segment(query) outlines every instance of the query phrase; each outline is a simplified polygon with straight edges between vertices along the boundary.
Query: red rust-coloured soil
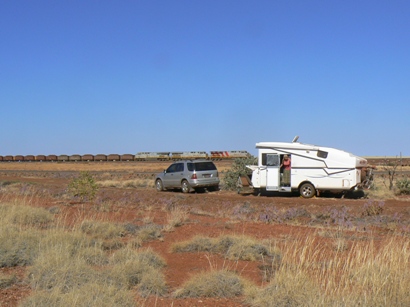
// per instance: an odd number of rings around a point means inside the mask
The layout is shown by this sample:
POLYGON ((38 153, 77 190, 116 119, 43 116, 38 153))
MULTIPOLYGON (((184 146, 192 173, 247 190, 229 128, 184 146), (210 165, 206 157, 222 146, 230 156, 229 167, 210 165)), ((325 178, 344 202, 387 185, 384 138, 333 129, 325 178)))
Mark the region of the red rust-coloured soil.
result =
MULTIPOLYGON (((97 216, 104 220, 131 223, 138 225, 143 224, 143 219, 149 217, 153 223, 166 226, 170 208, 174 206, 185 207, 189 211, 188 220, 181 226, 169 232, 163 232, 163 236, 157 240, 144 243, 142 247, 150 247, 164 258, 167 264, 164 271, 170 294, 163 297, 148 297, 145 306, 244 306, 243 298, 193 298, 175 299, 171 294, 191 277, 200 272, 216 269, 226 268, 236 271, 243 277, 260 286, 266 283, 259 268, 260 262, 244 261, 229 261, 215 254, 199 253, 175 253, 170 250, 174 243, 187 240, 197 235, 216 237, 226 234, 247 235, 258 239, 283 238, 290 236, 298 237, 316 233, 318 224, 312 223, 311 216, 326 212, 329 208, 338 209, 346 208, 351 215, 361 216, 368 199, 346 199, 327 197, 304 199, 297 196, 265 196, 243 195, 228 191, 221 191, 206 193, 157 192, 153 187, 124 188, 102 188, 99 192, 100 197, 111 204, 107 210, 99 210, 97 205, 74 203, 66 199, 55 197, 64 191, 72 175, 81 170, 81 164, 76 164, 74 168, 56 163, 54 168, 49 164, 29 166, 25 164, 19 168, 15 164, 8 166, 3 163, 0 167, 0 181, 30 183, 38 189, 48 191, 43 195, 39 194, 31 200, 33 205, 47 207, 58 207, 60 215, 65 216, 65 221, 69 224, 78 223, 83 218, 97 216), (265 208, 274 208, 278 210, 303 209, 308 212, 308 216, 301 216, 296 222, 268 223, 261 222, 260 216, 266 213, 265 208)), ((108 173, 112 172, 112 177, 117 180, 126 180, 142 178, 152 178, 152 174, 165 168, 164 164, 131 164, 127 167, 122 164, 118 171, 115 165, 107 169, 108 164, 101 168, 86 165, 97 176, 109 177, 108 173)), ((19 281, 11 287, 0 290, 0 306, 17 306, 20 301, 31 293, 29 285, 24 282, 26 270, 23 266, 14 268, 0 268, 0 273, 15 274, 19 281)), ((383 214, 390 216, 400 215, 401 220, 410 220, 410 198, 384 200, 383 214)), ((372 231, 372 236, 384 236, 389 233, 388 229, 376 227, 372 231)), ((229 164, 219 164, 218 168, 228 168, 229 164)), ((362 237, 369 233, 363 230, 362 237)), ((4 199, 8 196, 0 195, 4 199)))

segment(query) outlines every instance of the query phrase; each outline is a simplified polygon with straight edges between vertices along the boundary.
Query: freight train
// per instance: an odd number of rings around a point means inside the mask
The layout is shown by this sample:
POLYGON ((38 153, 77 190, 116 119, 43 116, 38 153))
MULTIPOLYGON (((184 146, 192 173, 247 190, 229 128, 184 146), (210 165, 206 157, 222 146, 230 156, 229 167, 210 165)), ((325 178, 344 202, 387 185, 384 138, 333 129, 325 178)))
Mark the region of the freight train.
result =
POLYGON ((97 155, 89 154, 80 155, 78 154, 68 155, 62 154, 64 155, 10 155, 0 156, 0 162, 88 162, 95 161, 99 162, 130 161, 162 161, 190 159, 195 159, 220 160, 242 158, 248 158, 252 155, 246 151, 241 150, 239 151, 212 151, 208 152, 202 151, 176 152, 139 152, 136 154, 95 154, 97 155))

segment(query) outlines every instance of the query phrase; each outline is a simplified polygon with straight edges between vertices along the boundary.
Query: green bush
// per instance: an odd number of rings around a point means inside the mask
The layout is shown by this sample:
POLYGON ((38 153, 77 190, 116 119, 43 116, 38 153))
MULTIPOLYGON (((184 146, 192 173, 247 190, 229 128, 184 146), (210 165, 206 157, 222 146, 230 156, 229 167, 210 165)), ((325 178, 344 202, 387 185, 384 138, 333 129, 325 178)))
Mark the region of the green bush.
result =
POLYGON ((231 169, 226 172, 224 179, 224 188, 228 190, 236 190, 237 188, 238 177, 245 175, 250 175, 251 171, 250 169, 246 168, 246 165, 257 165, 257 158, 255 157, 249 157, 251 158, 239 159, 235 159, 231 168, 231 169))
POLYGON ((401 195, 402 194, 406 194, 406 195, 410 194, 410 179, 406 178, 402 178, 404 179, 398 180, 397 179, 396 184, 397 190, 398 188, 397 194, 401 195))
POLYGON ((99 188, 91 174, 87 172, 80 172, 79 176, 71 181, 68 186, 68 190, 69 194, 74 197, 79 198, 81 202, 88 201, 92 201, 95 197, 97 193, 99 188))

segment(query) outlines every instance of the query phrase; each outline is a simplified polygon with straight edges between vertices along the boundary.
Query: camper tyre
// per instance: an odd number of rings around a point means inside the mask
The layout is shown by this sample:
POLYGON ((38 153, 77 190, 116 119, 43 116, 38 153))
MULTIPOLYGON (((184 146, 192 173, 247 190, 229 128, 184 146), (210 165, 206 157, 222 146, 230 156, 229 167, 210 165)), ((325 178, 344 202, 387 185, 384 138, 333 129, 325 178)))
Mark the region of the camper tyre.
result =
POLYGON ((299 190, 300 194, 303 198, 312 198, 316 193, 316 191, 314 187, 311 183, 305 183, 301 185, 299 190))

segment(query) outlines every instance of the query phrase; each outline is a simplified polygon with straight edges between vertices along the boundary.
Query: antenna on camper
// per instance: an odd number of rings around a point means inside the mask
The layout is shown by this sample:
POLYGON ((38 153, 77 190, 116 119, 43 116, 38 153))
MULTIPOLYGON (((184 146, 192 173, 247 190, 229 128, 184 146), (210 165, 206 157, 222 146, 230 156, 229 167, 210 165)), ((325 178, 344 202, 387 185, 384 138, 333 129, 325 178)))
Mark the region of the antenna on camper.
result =
POLYGON ((292 143, 297 142, 298 138, 299 140, 299 135, 298 137, 297 135, 293 138, 292 143))

